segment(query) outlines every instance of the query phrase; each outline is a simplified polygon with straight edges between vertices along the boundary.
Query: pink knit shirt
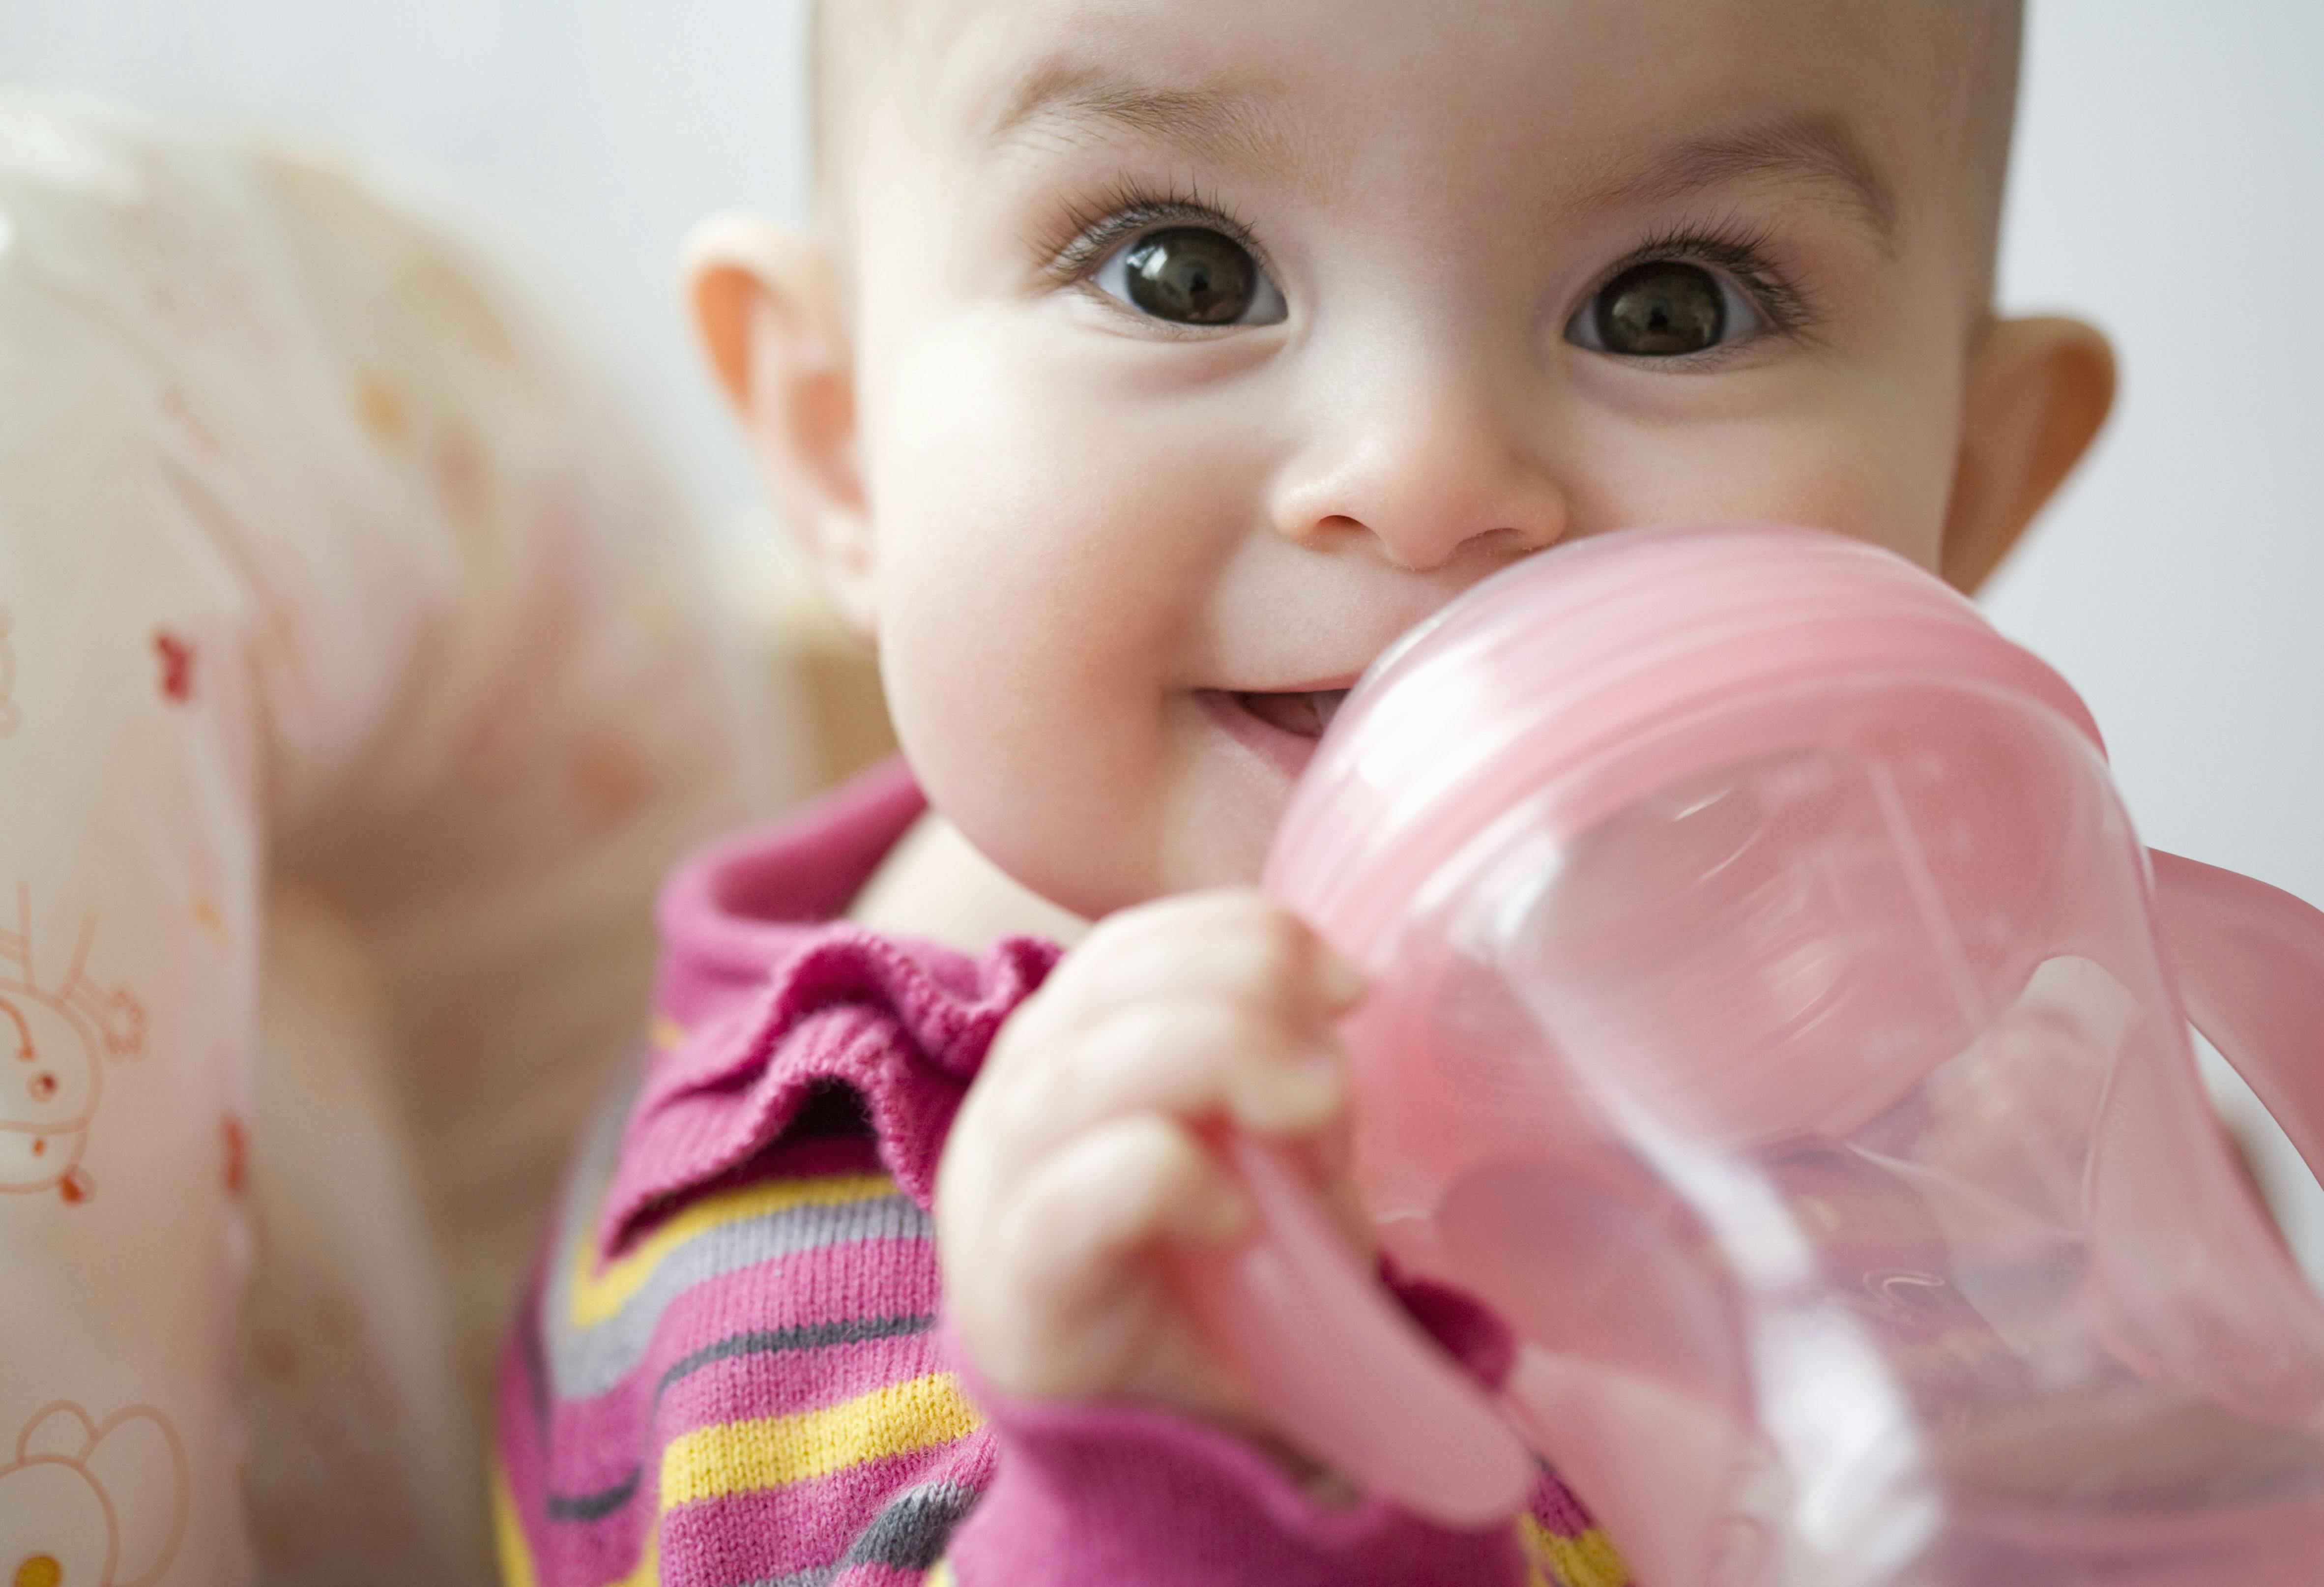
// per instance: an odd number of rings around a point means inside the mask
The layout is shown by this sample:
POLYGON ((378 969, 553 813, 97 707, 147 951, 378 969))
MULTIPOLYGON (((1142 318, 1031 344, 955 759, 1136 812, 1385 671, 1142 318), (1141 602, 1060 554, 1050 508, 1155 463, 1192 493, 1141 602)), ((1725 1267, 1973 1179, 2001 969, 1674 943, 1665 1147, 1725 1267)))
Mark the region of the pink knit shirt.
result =
MULTIPOLYGON (((1001 1024, 1057 961, 1054 944, 1004 938, 976 961, 927 942, 883 936, 835 920, 924 805, 899 763, 872 773, 782 826, 720 844, 673 876, 660 907, 666 944, 650 1059, 636 1093, 609 1112, 586 1148, 503 1364, 494 1494, 504 1577, 512 1587, 666 1582, 694 1587, 854 1587, 921 1582, 992 1587, 1079 1583, 1430 1584, 1622 1587, 1621 1564, 1562 1483, 1545 1471, 1517 1527, 1449 1533, 1372 1500, 1345 1510, 1321 1507, 1235 1437, 1138 1406, 1018 1404, 975 1393, 944 1346, 929 1208, 936 1162, 955 1110, 1001 1024)), ((1406 1304, 1478 1370, 1507 1353, 1494 1324, 1454 1296, 1412 1290, 1406 1304)))

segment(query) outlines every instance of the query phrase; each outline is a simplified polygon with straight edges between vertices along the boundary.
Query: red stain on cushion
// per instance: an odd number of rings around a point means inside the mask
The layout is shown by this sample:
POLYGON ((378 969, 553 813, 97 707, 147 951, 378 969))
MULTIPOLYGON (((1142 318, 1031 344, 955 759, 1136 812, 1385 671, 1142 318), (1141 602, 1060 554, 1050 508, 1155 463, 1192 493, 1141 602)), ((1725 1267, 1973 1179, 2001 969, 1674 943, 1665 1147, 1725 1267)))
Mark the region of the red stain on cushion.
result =
POLYGON ((246 1130, 237 1116, 228 1113, 221 1119, 221 1131, 224 1149, 223 1183, 227 1193, 234 1197, 240 1197, 247 1187, 248 1155, 246 1130))
POLYGON ((152 644, 163 668, 161 687, 164 697, 174 704, 185 704, 191 700, 194 689, 194 669, 198 651, 192 642, 163 628, 156 632, 152 644))

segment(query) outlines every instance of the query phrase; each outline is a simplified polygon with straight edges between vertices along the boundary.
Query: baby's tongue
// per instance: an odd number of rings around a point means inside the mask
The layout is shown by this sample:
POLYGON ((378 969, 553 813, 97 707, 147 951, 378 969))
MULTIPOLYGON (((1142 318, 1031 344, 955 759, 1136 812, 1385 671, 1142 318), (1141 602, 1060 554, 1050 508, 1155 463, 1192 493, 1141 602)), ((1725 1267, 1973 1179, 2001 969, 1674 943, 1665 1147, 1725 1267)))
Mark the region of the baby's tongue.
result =
POLYGON ((1237 702, 1250 714, 1285 732, 1309 738, 1321 737, 1349 692, 1345 689, 1272 693, 1249 692, 1237 695, 1237 702))

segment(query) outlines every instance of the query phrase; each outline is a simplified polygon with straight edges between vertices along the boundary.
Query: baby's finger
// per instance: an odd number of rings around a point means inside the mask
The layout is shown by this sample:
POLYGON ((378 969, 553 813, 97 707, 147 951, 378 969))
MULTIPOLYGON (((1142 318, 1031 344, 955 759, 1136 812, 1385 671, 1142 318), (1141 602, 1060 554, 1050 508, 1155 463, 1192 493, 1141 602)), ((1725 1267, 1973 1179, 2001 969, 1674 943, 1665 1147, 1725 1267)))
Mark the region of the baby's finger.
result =
POLYGON ((1166 1118, 1146 1114, 1118 1119, 1067 1144, 1029 1167, 1012 1197, 995 1210, 982 1270, 958 1274, 954 1304, 982 1361, 1019 1392, 1070 1394, 1094 1383, 1119 1382, 1149 1339, 1144 1335, 1165 1296, 1139 1292, 1164 1281, 1147 1259, 1157 1245, 1211 1246, 1235 1239, 1249 1227, 1251 1207, 1231 1176, 1190 1134, 1166 1118))
POLYGON ((1027 1174, 1005 1218, 999 1254, 1021 1287, 1063 1299, 1072 1296, 1102 1266, 1163 1239, 1197 1247, 1232 1240, 1248 1227, 1251 1209, 1230 1174, 1188 1130, 1168 1118, 1144 1112, 1100 1125, 1047 1155, 1027 1174))
POLYGON ((1354 1004, 1364 989, 1360 972, 1295 916, 1257 891, 1239 890, 1175 897, 1108 919, 1060 972, 1060 992, 1079 1009, 1093 1012, 1147 999, 1206 994, 1227 998, 1298 1024, 1326 1022, 1354 1004))
POLYGON ((1149 1111, 1188 1120, 1219 1116, 1256 1133, 1296 1137, 1328 1128, 1345 1112, 1342 1058, 1336 1039, 1326 1034, 1304 1037, 1231 1002, 1197 999, 1124 1006, 1059 1046, 1024 1055, 1019 1062, 989 1077, 983 1096, 976 1099, 1018 1162, 1109 1119, 1149 1111))

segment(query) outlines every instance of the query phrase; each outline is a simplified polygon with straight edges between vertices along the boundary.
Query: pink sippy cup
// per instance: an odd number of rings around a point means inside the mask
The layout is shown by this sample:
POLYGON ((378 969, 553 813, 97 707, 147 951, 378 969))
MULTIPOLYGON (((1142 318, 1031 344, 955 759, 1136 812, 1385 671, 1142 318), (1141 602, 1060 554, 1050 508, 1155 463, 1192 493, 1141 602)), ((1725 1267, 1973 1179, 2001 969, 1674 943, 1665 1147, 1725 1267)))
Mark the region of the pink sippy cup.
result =
POLYGON ((1234 1149, 1262 1209, 1262 1236, 1207 1269, 1196 1301, 1281 1425, 1376 1490, 1443 1518, 1482 1525, 1515 1508, 1528 1471, 1510 1428, 1572 1484, 1651 1587, 2311 1587, 2324 1581, 2324 1311, 2253 1202, 2205 1103, 2185 1032, 2191 1015, 2324 1173, 2324 915, 2262 883, 2138 846, 2080 698, 1939 581, 1885 551, 1829 533, 1740 526, 1620 532, 1530 558, 1460 599, 1380 658, 1327 734, 1279 831, 1267 884, 1368 968, 1374 990, 1351 1019, 1360 1182, 1383 1247, 1406 1270, 1467 1289, 1510 1324, 1521 1350, 1497 1406, 1432 1353, 1339 1250, 1297 1181, 1248 1142, 1234 1149))

